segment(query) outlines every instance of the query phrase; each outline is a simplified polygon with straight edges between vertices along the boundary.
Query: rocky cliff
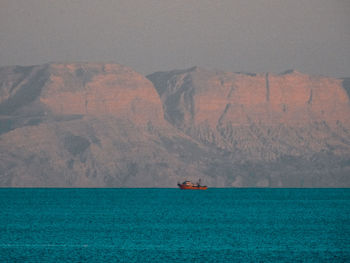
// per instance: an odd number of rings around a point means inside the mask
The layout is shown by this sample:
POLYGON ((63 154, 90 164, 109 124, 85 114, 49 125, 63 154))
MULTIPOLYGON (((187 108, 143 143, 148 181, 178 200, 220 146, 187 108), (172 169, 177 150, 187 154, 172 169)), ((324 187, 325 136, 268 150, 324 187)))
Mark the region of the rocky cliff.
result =
POLYGON ((148 121, 159 122, 163 121, 162 107, 157 93, 151 83, 141 75, 129 68, 116 64, 78 63, 76 64, 47 64, 42 66, 22 67, 10 67, 1 69, 0 74, 1 87, 0 94, 0 114, 13 116, 34 115, 48 115, 60 116, 75 115, 104 116, 108 115, 128 118, 139 124, 144 124, 148 121))
POLYGON ((229 180, 228 184, 235 186, 342 186, 349 185, 350 158, 350 110, 348 80, 343 80, 318 76, 311 76, 291 70, 280 74, 252 74, 211 71, 195 67, 189 69, 155 73, 147 76, 155 85, 163 103, 165 118, 183 132, 204 144, 221 150, 228 159, 222 163, 215 161, 211 166, 214 173, 218 173, 229 180))
POLYGON ((315 153, 326 151, 341 155, 350 153, 349 143, 350 139, 350 104, 348 95, 342 84, 342 80, 323 77, 314 77, 294 71, 289 71, 279 75, 269 74, 255 74, 229 73, 203 70, 197 67, 182 71, 160 72, 148 76, 155 86, 162 99, 166 119, 171 123, 192 137, 203 142, 234 153, 245 159, 270 161, 286 155, 307 157, 315 153))
POLYGON ((288 71, 281 74, 251 74, 210 71, 196 67, 189 69, 155 73, 145 77, 126 67, 115 64, 93 63, 75 63, 71 64, 49 64, 27 67, 0 67, 0 186, 116 187, 175 187, 177 181, 201 178, 208 186, 319 187, 350 187, 350 119, 349 80, 306 75, 295 71, 288 71))
POLYGON ((168 186, 175 185, 183 174, 190 173, 195 176, 201 175, 188 160, 194 151, 201 151, 201 147, 190 138, 171 127, 164 119, 161 101, 151 82, 147 79, 129 68, 115 64, 75 63, 77 64, 51 64, 29 67, 8 67, 0 69, 0 185, 4 186, 113 187, 127 186, 132 187, 168 186))

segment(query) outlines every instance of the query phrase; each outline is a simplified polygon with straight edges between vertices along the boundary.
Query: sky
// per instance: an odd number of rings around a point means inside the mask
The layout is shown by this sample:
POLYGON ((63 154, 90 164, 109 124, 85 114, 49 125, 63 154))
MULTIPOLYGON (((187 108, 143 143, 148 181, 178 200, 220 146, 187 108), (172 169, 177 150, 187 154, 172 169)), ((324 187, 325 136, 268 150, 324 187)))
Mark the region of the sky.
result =
POLYGON ((194 66, 233 72, 281 72, 291 68, 308 74, 338 77, 350 77, 350 0, 0 0, 0 66, 15 65, 33 65, 51 62, 74 62, 78 61, 105 62, 113 62, 128 66, 143 74, 147 74, 158 71, 187 68, 194 66))

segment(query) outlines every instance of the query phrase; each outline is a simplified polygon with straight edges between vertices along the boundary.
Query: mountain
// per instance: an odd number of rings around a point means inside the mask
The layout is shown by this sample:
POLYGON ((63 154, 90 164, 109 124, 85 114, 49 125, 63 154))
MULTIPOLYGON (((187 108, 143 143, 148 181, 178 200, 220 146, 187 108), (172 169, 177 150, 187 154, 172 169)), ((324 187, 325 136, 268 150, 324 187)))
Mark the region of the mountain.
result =
POLYGON ((22 186, 55 187, 174 187, 178 181, 186 179, 196 180, 200 177, 209 186, 224 187, 229 186, 246 187, 250 186, 277 187, 349 187, 350 155, 350 112, 348 79, 339 79, 311 76, 294 71, 288 71, 281 74, 253 74, 210 71, 196 67, 188 69, 154 73, 146 77, 123 65, 100 63, 53 63, 44 65, 24 67, 18 66, 0 68, 0 187, 22 186))
POLYGON ((50 64, 28 67, 8 67, 0 69, 0 185, 4 187, 12 186, 87 187, 129 187, 172 186, 187 173, 197 177, 201 175, 191 161, 196 151, 206 152, 205 148, 187 136, 176 130, 164 120, 161 101, 151 82, 131 69, 120 65, 112 64, 78 63, 74 64, 50 64))
POLYGON ((55 116, 98 116, 115 115, 132 120, 138 124, 145 124, 146 121, 163 122, 163 115, 159 97, 152 84, 142 76, 131 69, 117 64, 103 64, 81 63, 79 64, 47 64, 42 66, 1 68, 0 77, 2 86, 0 96, 0 114, 10 116, 40 116, 49 114, 55 116))
POLYGON ((234 186, 340 186, 349 185, 350 153, 350 108, 347 79, 341 80, 332 78, 311 76, 291 70, 280 74, 251 74, 210 71, 196 67, 190 69, 156 73, 146 76, 152 81, 162 100, 166 120, 191 137, 204 144, 221 150, 230 156, 231 164, 225 164, 228 168, 223 173, 228 177, 235 178, 230 184, 234 186), (233 167, 240 170, 238 174, 232 175, 233 167))

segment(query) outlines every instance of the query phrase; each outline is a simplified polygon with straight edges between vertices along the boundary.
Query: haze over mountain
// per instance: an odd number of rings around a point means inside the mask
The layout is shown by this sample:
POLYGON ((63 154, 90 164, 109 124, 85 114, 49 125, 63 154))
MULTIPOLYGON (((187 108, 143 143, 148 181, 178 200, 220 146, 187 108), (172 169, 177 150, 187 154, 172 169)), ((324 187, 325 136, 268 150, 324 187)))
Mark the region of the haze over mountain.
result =
POLYGON ((196 67, 188 69, 153 73, 146 78, 127 67, 115 64, 93 63, 79 63, 63 64, 54 63, 37 66, 23 67, 0 67, 0 186, 114 187, 175 187, 177 181, 201 178, 207 185, 221 187, 225 186, 300 187, 350 187, 350 119, 349 80, 307 75, 296 71, 287 71, 281 74, 260 74, 232 73, 206 70, 196 67))

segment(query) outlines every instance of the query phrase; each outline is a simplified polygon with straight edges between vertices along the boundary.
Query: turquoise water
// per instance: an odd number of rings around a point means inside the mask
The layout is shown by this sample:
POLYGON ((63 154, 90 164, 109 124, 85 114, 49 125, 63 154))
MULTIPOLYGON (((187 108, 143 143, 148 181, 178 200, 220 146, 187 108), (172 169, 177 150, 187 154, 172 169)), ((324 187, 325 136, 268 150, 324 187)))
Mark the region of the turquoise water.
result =
POLYGON ((206 191, 185 191, 177 189, 0 189, 0 262, 178 262, 306 262, 350 262, 350 189, 210 189, 206 191))

